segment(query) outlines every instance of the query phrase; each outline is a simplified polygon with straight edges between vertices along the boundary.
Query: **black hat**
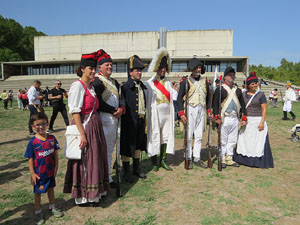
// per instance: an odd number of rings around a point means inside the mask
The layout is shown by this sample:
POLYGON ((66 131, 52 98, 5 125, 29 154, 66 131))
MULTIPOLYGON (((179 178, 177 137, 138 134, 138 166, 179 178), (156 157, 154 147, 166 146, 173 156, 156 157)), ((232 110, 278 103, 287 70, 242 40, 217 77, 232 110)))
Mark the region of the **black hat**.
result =
POLYGON ((168 71, 168 64, 167 59, 168 61, 167 56, 163 56, 163 58, 161 60, 159 67, 160 68, 158 69, 167 68, 168 71))
POLYGON ((129 77, 130 75, 129 73, 135 69, 141 69, 141 70, 145 68, 144 64, 139 57, 140 56, 135 55, 131 56, 128 60, 127 65, 127 72, 129 77))
POLYGON ((246 80, 246 84, 248 85, 252 83, 257 83, 258 81, 258 77, 257 77, 255 72, 251 72, 249 76, 248 76, 246 80))
POLYGON ((112 60, 109 54, 107 54, 103 49, 99 49, 97 53, 98 53, 98 59, 97 61, 98 65, 101 65, 106 62, 112 62, 112 60))
POLYGON ((202 63, 199 59, 195 58, 192 58, 188 63, 188 70, 191 71, 195 68, 199 66, 201 66, 201 74, 204 74, 205 72, 205 68, 203 62, 202 63))
POLYGON ((92 52, 94 53, 86 54, 82 54, 81 59, 80 65, 85 66, 96 67, 97 65, 97 61, 98 57, 97 52, 92 52))
POLYGON ((228 74, 232 72, 235 73, 235 70, 230 66, 226 68, 224 73, 224 77, 228 75, 230 75, 228 74))
POLYGON ((171 70, 171 59, 169 54, 166 48, 165 47, 161 47, 156 53, 151 62, 148 68, 148 73, 157 72, 159 69, 166 68, 167 72, 170 72, 171 70))

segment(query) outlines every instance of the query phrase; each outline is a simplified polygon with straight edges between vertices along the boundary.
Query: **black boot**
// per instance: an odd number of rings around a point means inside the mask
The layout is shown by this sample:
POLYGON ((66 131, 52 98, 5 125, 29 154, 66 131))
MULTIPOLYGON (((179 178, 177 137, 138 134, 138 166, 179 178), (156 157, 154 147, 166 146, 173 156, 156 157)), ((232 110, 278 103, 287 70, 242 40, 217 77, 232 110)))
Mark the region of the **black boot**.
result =
POLYGON ((162 146, 161 144, 160 161, 161 167, 167 170, 167 171, 171 171, 174 170, 165 163, 166 157, 166 152, 167 144, 163 144, 162 146))
POLYGON ((287 112, 285 111, 283 111, 284 115, 285 116, 281 119, 284 120, 288 120, 287 116, 287 112))
POLYGON ((295 114, 291 111, 290 114, 292 116, 292 120, 295 120, 296 118, 295 114))
POLYGON ((153 171, 157 172, 159 169, 158 163, 158 159, 157 155, 151 157, 153 167, 153 171))
POLYGON ((140 178, 145 179, 146 179, 147 176, 145 174, 141 173, 139 166, 139 158, 133 158, 133 175, 134 175, 140 178))
POLYGON ((132 176, 130 172, 130 162, 122 162, 123 164, 123 173, 124 171, 123 176, 124 181, 125 181, 129 183, 133 183, 134 181, 132 176))

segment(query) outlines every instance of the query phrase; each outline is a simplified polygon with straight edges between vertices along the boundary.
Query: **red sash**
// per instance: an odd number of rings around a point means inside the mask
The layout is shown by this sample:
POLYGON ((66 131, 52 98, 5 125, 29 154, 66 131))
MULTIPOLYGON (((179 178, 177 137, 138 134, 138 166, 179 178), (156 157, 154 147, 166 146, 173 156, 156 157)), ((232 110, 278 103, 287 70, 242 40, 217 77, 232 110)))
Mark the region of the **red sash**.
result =
POLYGON ((165 96, 169 101, 170 103, 170 92, 160 83, 158 83, 160 82, 156 80, 155 79, 154 84, 156 87, 156 88, 160 90, 163 95, 165 95, 165 96))

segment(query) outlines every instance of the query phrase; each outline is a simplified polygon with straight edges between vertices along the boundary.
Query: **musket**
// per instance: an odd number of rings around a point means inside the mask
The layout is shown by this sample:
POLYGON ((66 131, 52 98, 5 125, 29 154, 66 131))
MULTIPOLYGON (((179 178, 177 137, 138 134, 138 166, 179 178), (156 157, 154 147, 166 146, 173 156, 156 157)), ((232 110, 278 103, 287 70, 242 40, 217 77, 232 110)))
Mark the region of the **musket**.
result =
POLYGON ((280 91, 279 89, 281 98, 282 104, 283 106, 284 104, 284 102, 281 90, 280 91))
MULTIPOLYGON (((212 168, 211 151, 210 152, 211 144, 212 127, 212 122, 210 116, 209 119, 209 125, 208 134, 208 138, 206 146, 207 150, 207 164, 208 168, 212 168)), ((212 103, 213 93, 213 89, 211 86, 210 91, 209 98, 210 106, 210 110, 212 113, 212 103)))
POLYGON ((189 125, 188 118, 188 78, 187 76, 185 87, 185 92, 186 90, 185 97, 186 97, 185 102, 185 113, 187 120, 185 124, 184 125, 184 132, 185 130, 184 137, 184 148, 185 160, 185 164, 184 168, 187 170, 191 169, 189 168, 188 151, 187 147, 188 143, 188 123, 189 125))
MULTIPOLYGON (((115 183, 117 184, 116 193, 117 197, 122 197, 123 195, 122 189, 121 186, 121 174, 120 157, 120 141, 121 123, 121 118, 119 118, 118 121, 117 133, 116 140, 116 159, 114 164, 114 168, 116 171, 117 182, 115 183)), ((119 87, 119 98, 121 98, 121 87, 119 87)))
MULTIPOLYGON (((217 156, 218 162, 218 171, 222 171, 222 164, 221 147, 221 130, 222 122, 222 118, 220 118, 221 121, 218 127, 218 152, 217 156)), ((221 109, 222 111, 221 104, 221 94, 222 86, 222 82, 220 79, 219 94, 219 113, 221 116, 221 109)))

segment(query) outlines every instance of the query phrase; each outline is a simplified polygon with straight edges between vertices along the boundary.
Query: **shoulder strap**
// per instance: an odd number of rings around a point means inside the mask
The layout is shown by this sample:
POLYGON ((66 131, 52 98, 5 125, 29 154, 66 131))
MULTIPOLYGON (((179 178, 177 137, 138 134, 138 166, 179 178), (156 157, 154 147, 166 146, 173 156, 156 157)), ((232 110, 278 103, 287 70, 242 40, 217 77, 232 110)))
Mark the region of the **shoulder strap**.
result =
MULTIPOLYGON (((252 96, 248 102, 245 108, 247 109, 248 107, 251 103, 254 98, 260 91, 258 89, 253 96, 252 94, 252 96)), ((246 94, 246 93, 245 92, 245 94, 246 94)))
MULTIPOLYGON (((95 99, 92 111, 90 113, 88 119, 83 123, 83 127, 85 131, 85 128, 89 121, 94 110, 96 102, 96 96, 95 99)), ((84 88, 86 93, 88 90, 87 88, 81 80, 78 80, 82 85, 84 88)))

